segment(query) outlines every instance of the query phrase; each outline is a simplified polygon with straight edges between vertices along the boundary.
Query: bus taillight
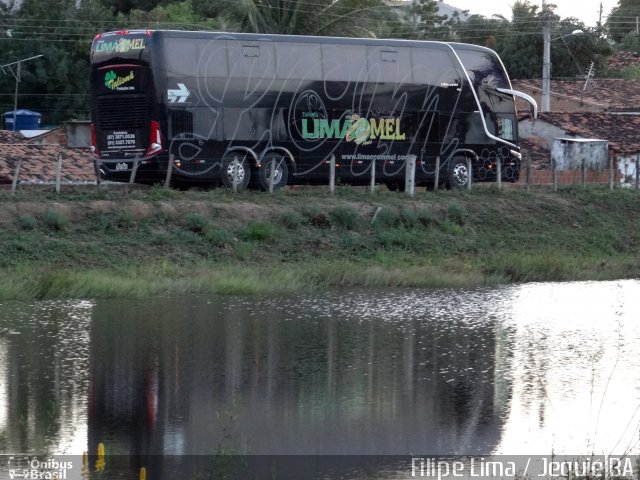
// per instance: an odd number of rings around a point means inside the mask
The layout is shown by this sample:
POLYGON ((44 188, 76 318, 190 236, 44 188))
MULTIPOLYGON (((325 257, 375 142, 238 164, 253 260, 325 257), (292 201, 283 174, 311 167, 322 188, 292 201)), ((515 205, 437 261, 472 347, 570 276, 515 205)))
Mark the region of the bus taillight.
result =
POLYGON ((91 151, 96 160, 100 158, 100 153, 97 146, 96 133, 95 124, 91 123, 90 128, 91 151))
POLYGON ((145 153, 145 158, 156 154, 163 150, 162 137, 159 123, 155 121, 150 121, 150 129, 149 144, 145 153))

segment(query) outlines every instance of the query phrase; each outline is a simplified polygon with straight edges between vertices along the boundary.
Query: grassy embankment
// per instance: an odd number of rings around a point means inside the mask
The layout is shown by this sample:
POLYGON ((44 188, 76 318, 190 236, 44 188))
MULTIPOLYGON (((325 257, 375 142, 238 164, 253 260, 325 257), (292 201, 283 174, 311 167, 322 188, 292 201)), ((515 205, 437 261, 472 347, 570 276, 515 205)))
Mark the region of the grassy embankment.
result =
POLYGON ((135 296, 185 292, 260 293, 354 286, 458 287, 532 281, 640 278, 640 191, 573 188, 554 193, 479 188, 471 192, 419 192, 414 199, 382 189, 374 195, 342 188, 333 199, 320 190, 284 191, 273 195, 253 192, 237 195, 222 190, 184 193, 158 188, 130 193, 85 191, 58 195, 46 192, 23 191, 12 197, 6 192, 0 193, 0 299, 135 296))

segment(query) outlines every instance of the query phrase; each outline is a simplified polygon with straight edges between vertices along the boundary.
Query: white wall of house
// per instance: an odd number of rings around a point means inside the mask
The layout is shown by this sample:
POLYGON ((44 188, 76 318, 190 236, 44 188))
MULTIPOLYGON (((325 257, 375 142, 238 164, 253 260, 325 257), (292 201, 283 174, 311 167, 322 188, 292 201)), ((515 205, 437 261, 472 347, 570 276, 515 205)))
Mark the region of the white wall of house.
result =
POLYGON ((576 170, 582 168, 583 160, 587 169, 602 171, 609 168, 608 151, 608 144, 607 140, 588 139, 558 138, 553 141, 551 152, 551 158, 554 160, 558 170, 576 170))
POLYGON ((640 159, 640 152, 635 155, 617 156, 617 169, 619 173, 620 177, 620 184, 623 186, 630 187, 635 186, 636 178, 636 172, 638 165, 637 161, 640 159))
POLYGON ((519 137, 528 139, 534 137, 543 141, 543 145, 538 142, 533 142, 548 150, 552 150, 553 141, 558 138, 563 138, 567 136, 565 130, 543 121, 539 120, 526 119, 518 123, 519 137))

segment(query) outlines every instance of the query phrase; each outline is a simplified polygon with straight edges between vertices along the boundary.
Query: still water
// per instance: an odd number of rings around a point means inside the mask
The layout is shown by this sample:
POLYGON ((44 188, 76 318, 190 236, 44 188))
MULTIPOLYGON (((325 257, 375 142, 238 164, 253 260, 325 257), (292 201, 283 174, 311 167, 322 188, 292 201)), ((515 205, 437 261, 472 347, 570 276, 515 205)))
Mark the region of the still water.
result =
MULTIPOLYGON (((460 455, 638 454, 640 450, 640 281, 536 284, 472 290, 356 290, 307 295, 256 297, 181 296, 140 300, 55 301, 0 304, 0 452, 39 455, 97 453, 98 443, 104 444, 109 455, 141 458, 232 455, 460 455)), ((175 478, 159 473, 153 478, 175 478)))

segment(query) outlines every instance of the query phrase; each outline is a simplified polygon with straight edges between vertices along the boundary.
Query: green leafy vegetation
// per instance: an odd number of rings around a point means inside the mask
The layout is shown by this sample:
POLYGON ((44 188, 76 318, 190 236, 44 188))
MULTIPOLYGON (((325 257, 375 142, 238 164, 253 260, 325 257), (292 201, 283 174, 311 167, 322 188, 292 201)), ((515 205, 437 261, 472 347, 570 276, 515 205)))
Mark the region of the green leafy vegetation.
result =
POLYGON ((627 278, 640 276, 640 231, 628 228, 629 219, 640 215, 640 192, 628 189, 611 192, 603 188, 564 188, 560 192, 478 189, 471 192, 419 192, 413 200, 400 193, 381 195, 350 191, 330 196, 322 192, 282 192, 274 198, 253 191, 242 196, 242 200, 228 192, 174 192, 174 199, 159 202, 154 189, 128 194, 113 192, 71 192, 54 197, 50 192, 24 191, 14 197, 0 192, 0 205, 7 214, 1 216, 0 241, 0 299, 141 296, 173 292, 248 294, 352 286, 459 287, 514 282, 627 278))

